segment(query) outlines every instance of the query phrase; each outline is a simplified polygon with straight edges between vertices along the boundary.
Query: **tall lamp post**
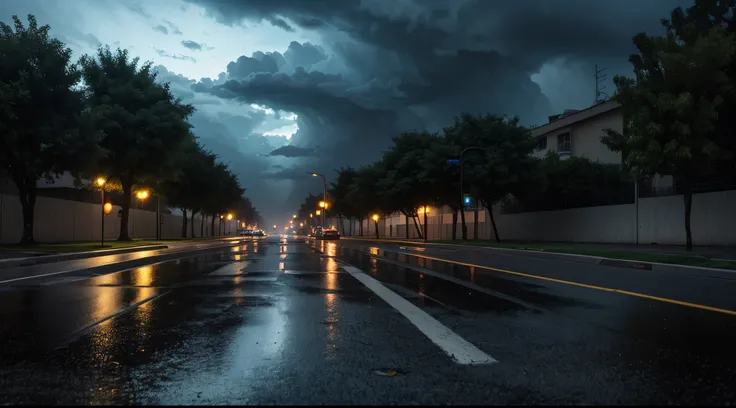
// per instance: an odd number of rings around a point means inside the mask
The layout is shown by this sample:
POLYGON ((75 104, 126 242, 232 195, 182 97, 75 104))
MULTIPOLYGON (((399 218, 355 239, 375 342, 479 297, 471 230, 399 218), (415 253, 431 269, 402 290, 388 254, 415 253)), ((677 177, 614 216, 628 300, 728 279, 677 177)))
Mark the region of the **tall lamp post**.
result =
MULTIPOLYGON (((144 201, 148 198, 150 194, 148 190, 141 190, 136 192, 136 198, 142 202, 144 201)), ((159 228, 158 221, 158 215, 156 218, 157 225, 156 226, 157 231, 156 232, 156 236, 158 240, 158 226, 159 228)), ((134 223, 134 228, 135 226, 135 221, 134 223)))
MULTIPOLYGON (((227 215, 227 220, 229 221, 231 221, 227 223, 226 226, 227 227, 227 224, 230 224, 233 219, 233 215, 234 214, 230 213, 228 214, 227 215)), ((227 235, 229 235, 232 231, 231 224, 230 227, 231 228, 227 228, 227 232, 228 230, 227 235)))
MULTIPOLYGON (((459 160, 455 159, 448 159, 447 162, 449 164, 458 164, 460 168, 460 208, 462 212, 464 221, 464 206, 471 203, 465 203, 464 197, 463 180, 463 163, 464 155, 467 151, 472 150, 478 150, 487 151, 487 149, 482 147, 476 146, 472 146, 466 148, 461 152, 459 160)), ((477 208, 477 204, 476 202, 475 211, 475 217, 474 222, 475 226, 474 231, 474 238, 477 239, 477 221, 478 215, 477 208)), ((467 227, 463 221, 462 231, 463 239, 467 239, 467 227)))
POLYGON ((104 247, 104 233, 105 215, 109 214, 112 210, 112 204, 108 203, 105 203, 105 187, 107 179, 103 177, 98 177, 96 180, 96 184, 100 187, 101 193, 101 247, 104 247))
POLYGON ((428 236, 427 238, 428 233, 427 222, 427 215, 429 212, 429 207, 425 205, 419 208, 419 212, 423 214, 424 222, 423 230, 423 234, 424 242, 428 242, 428 236))
POLYGON ((323 181, 323 200, 320 204, 320 207, 324 209, 322 213, 322 225, 324 228, 325 224, 325 214, 327 207, 326 202, 327 204, 328 199, 327 194, 327 183, 326 178, 323 174, 317 173, 311 173, 307 172, 307 174, 311 174, 314 177, 321 177, 323 181), (322 202, 326 203, 324 204, 326 205, 322 206, 322 202))
POLYGON ((372 217, 372 218, 374 222, 375 231, 376 235, 376 239, 377 239, 381 238, 379 236, 378 224, 379 216, 378 214, 374 214, 372 217))

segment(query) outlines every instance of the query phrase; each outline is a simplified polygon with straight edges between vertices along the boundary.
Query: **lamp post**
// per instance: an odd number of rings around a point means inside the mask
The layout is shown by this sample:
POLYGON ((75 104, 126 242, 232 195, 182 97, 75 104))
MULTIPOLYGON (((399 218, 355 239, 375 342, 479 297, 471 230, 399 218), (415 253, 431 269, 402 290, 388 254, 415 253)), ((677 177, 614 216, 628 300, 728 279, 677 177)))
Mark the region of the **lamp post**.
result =
MULTIPOLYGON (((460 170, 460 205, 461 214, 463 219, 462 228, 462 233, 463 239, 467 239, 467 228, 464 222, 465 219, 464 214, 464 205, 465 207, 463 188, 463 161, 464 155, 467 151, 472 150, 478 150, 487 151, 487 149, 482 147, 475 146, 471 146, 466 148, 461 152, 459 161, 455 159, 448 159, 447 162, 449 164, 459 164, 460 170)), ((474 212, 475 217, 474 222, 474 238, 477 239, 477 221, 478 217, 477 206, 477 199, 474 212)))
MULTIPOLYGON (((227 234, 228 236, 232 231, 231 225, 229 226, 231 227, 227 228, 227 224, 231 224, 231 222, 229 222, 226 224, 227 234)), ((233 219, 233 215, 234 214, 231 213, 227 214, 227 219, 228 221, 232 221, 233 219)))
POLYGON ((96 180, 96 184, 100 187, 101 193, 101 247, 104 247, 104 229, 105 215, 109 213, 112 209, 112 205, 110 205, 110 211, 106 211, 105 198, 105 186, 108 179, 99 176, 96 180))
POLYGON ((429 212, 429 207, 425 205, 419 208, 419 213, 423 213, 424 223, 423 230, 423 234, 424 242, 427 242, 428 238, 427 237, 427 215, 429 212))
MULTIPOLYGON (((148 190, 140 190, 136 192, 136 198, 141 201, 145 201, 149 196, 150 194, 148 190)), ((157 221, 156 232, 156 237, 158 237, 158 223, 157 221)), ((134 235, 135 233, 135 221, 134 223, 134 235)), ((156 218, 158 222, 158 217, 156 217, 156 218)))
MULTIPOLYGON (((311 174, 314 177, 321 177, 323 181, 323 201, 321 202, 327 203, 328 198, 327 195, 327 185, 326 178, 323 174, 317 173, 311 173, 307 172, 307 174, 311 174)), ((325 212, 326 212, 327 206, 322 207, 325 211, 323 211, 322 220, 322 225, 324 228, 325 220, 325 212)))
POLYGON ((376 239, 377 239, 381 238, 379 236, 378 224, 379 216, 378 214, 374 214, 372 217, 372 218, 374 222, 375 231, 376 235, 376 239))

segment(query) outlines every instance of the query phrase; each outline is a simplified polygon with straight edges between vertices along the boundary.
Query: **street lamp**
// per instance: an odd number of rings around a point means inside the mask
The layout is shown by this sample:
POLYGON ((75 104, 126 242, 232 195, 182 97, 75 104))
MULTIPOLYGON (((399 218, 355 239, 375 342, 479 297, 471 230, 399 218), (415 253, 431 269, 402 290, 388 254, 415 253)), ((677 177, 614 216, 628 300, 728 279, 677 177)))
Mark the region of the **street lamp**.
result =
POLYGON ((372 220, 373 218, 376 234, 376 239, 379 239, 379 235, 378 226, 379 215, 378 214, 374 214, 372 217, 372 220))
MULTIPOLYGON (((232 231, 231 232, 232 226, 230 222, 226 224, 227 235, 229 235, 232 231)), ((233 217, 233 215, 232 213, 228 213, 226 218, 228 221, 232 221, 233 217)))
POLYGON ((428 206, 421 206, 423 207, 419 207, 418 212, 423 215, 424 221, 423 234, 424 238, 424 242, 427 242, 427 214, 428 214, 430 210, 428 206))
POLYGON ((112 205, 110 205, 110 211, 106 211, 105 196, 105 191, 104 187, 108 179, 99 176, 96 180, 96 184, 100 187, 101 193, 101 247, 104 247, 104 227, 105 215, 109 213, 112 209, 112 205))
MULTIPOLYGON (((460 195, 461 201, 460 201, 463 220, 464 222, 464 209, 465 203, 463 190, 463 158, 465 153, 470 150, 476 150, 487 151, 487 149, 482 147, 476 146, 470 146, 461 151, 461 152, 459 161, 454 159, 447 160, 447 164, 459 164, 460 170, 460 195)), ((477 205, 475 206, 474 229, 474 239, 478 240, 477 239, 477 226, 478 220, 477 205)), ((467 238, 467 227, 463 221, 462 227, 462 231, 463 239, 466 240, 467 238)))
MULTIPOLYGON (((328 199, 327 194, 327 183, 326 178, 323 174, 317 173, 313 173, 307 172, 307 174, 311 174, 314 177, 321 177, 323 182, 323 200, 320 204, 324 202, 328 199)), ((326 211, 325 211, 322 216, 322 225, 324 228, 325 220, 325 215, 326 211)), ((323 207, 326 210, 327 206, 323 207)))

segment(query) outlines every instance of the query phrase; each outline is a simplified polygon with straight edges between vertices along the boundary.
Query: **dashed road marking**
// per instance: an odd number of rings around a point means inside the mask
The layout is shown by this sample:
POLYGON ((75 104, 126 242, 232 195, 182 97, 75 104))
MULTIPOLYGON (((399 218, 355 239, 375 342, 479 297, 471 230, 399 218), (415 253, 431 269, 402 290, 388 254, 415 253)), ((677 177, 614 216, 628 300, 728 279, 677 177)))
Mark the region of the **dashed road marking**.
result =
POLYGON ((394 308, 405 317, 433 342, 438 346, 456 362, 460 364, 484 364, 497 363, 495 359, 464 339, 422 310, 388 288, 377 280, 355 267, 343 264, 342 268, 394 308))

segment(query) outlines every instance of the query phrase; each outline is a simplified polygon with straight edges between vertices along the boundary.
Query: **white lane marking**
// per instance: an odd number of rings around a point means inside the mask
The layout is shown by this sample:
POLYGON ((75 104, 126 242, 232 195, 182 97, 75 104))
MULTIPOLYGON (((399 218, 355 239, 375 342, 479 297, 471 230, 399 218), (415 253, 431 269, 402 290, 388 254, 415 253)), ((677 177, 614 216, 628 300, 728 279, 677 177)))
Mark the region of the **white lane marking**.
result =
POLYGON ((389 289, 377 280, 355 267, 347 265, 342 265, 343 269, 380 297, 405 317, 455 361, 460 364, 484 364, 497 363, 495 359, 461 337, 419 308, 389 289))
POLYGON ((273 282, 277 281, 278 277, 257 276, 248 277, 246 274, 244 278, 245 281, 262 282, 273 282))

